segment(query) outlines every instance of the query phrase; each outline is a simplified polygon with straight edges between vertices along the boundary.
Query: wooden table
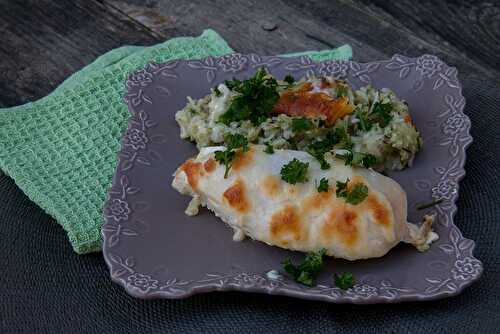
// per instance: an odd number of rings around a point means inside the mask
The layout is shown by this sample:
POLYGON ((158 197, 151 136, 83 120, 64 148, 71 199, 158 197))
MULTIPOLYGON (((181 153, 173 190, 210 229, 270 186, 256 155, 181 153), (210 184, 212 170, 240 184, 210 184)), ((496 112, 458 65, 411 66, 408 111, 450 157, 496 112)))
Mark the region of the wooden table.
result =
POLYGON ((420 1, 404 0, 390 5, 384 0, 339 0, 250 1, 229 0, 221 1, 163 1, 159 0, 147 1, 121 0, 23 1, 1 0, 0 9, 0 107, 12 106, 35 100, 49 93, 67 77, 105 52, 125 44, 151 45, 176 36, 200 34, 204 28, 215 28, 238 52, 254 52, 262 54, 275 54, 302 50, 331 48, 346 43, 352 44, 355 59, 363 61, 386 58, 396 53, 414 56, 426 53, 436 54, 459 69, 461 78, 483 76, 499 83, 500 77, 500 3, 489 1, 420 1))
MULTIPOLYGON (((365 61, 387 58, 396 53, 414 56, 426 53, 436 54, 449 64, 457 67, 466 98, 470 95, 469 85, 480 80, 500 92, 500 1, 425 1, 403 0, 395 2, 380 0, 294 0, 290 1, 226 0, 207 1, 157 0, 74 0, 68 1, 36 0, 0 0, 0 107, 14 106, 38 99, 49 93, 67 77, 107 51, 123 45, 152 45, 176 36, 197 35, 207 28, 213 28, 222 35, 236 51, 276 54, 294 51, 332 48, 348 42, 353 48, 355 60, 365 61)), ((72 253, 63 230, 17 188, 12 180, 0 172, 0 295, 2 291, 3 267, 16 271, 22 284, 9 282, 8 289, 15 285, 17 290, 9 292, 7 301, 13 302, 20 295, 24 303, 11 310, 4 323, 0 311, 0 332, 3 324, 13 326, 14 312, 37 315, 28 319, 25 328, 65 329, 72 320, 87 330, 100 330, 97 325, 81 318, 100 319, 101 323, 111 320, 100 310, 115 306, 105 304, 108 296, 99 296, 101 289, 118 296, 119 304, 127 303, 122 316, 135 320, 123 328, 141 328, 137 320, 145 317, 153 322, 159 318, 166 327, 170 321, 184 321, 181 316, 174 319, 161 313, 161 307, 166 312, 178 306, 184 312, 200 310, 215 317, 232 316, 231 308, 224 308, 223 303, 238 307, 242 294, 217 294, 211 297, 201 296, 182 303, 147 304, 132 300, 118 287, 111 283, 100 254, 78 257, 72 253), (53 319, 47 310, 52 307, 41 300, 31 300, 22 289, 29 285, 39 295, 61 293, 60 300, 78 298, 78 291, 89 290, 89 299, 75 301, 75 309, 86 313, 71 319, 73 305, 69 301, 59 310, 67 320, 59 323, 50 323, 53 319), (39 271, 56 265, 74 273, 78 268, 86 268, 88 277, 85 284, 75 278, 75 286, 60 292, 67 279, 55 274, 32 278, 32 271, 15 265, 15 261, 29 261, 39 271), (16 259, 8 256, 19 238, 29 238, 31 247, 18 253, 23 255, 16 259), (30 224, 8 225, 24 219, 37 225, 39 233, 33 233, 30 224), (50 292, 36 290, 39 279, 45 280, 50 292), (1 238, 7 227, 15 230, 7 240, 1 238), (211 303, 213 309, 202 306, 216 299, 222 302, 211 303), (153 310, 151 314, 139 315, 144 309, 153 310)), ((304 303, 289 307, 287 299, 273 298, 273 307, 289 308, 300 314, 304 305, 310 313, 323 314, 325 304, 304 303)), ((367 312, 367 308, 329 305, 339 327, 345 329, 350 312, 367 312)), ((426 319, 439 321, 441 307, 458 312, 462 310, 453 301, 427 304, 426 319)), ((410 317, 414 309, 412 305, 406 304, 394 308, 377 306, 388 313, 398 309, 398 317, 410 317)), ((478 138, 475 145, 491 152, 500 152, 485 138, 478 138)), ((271 297, 250 295, 246 301, 268 303, 271 297)), ((489 215, 491 210, 478 207, 479 220, 489 215)), ((473 195, 461 193, 461 203, 467 206, 473 195)), ((397 327, 381 322, 379 330, 389 330, 397 327)), ((499 135, 486 127, 475 130, 499 135)), ((483 310, 492 313, 491 320, 498 316, 498 310, 483 310)), ((495 281, 486 277, 482 284, 493 285, 495 281)), ((258 313, 267 310, 249 307, 250 311, 258 313)), ((470 318, 470 328, 481 324, 470 318)), ((469 167, 481 172, 475 161, 469 167)), ((494 207, 493 198, 487 208, 494 207)), ((454 325, 449 317, 446 325, 454 325)))

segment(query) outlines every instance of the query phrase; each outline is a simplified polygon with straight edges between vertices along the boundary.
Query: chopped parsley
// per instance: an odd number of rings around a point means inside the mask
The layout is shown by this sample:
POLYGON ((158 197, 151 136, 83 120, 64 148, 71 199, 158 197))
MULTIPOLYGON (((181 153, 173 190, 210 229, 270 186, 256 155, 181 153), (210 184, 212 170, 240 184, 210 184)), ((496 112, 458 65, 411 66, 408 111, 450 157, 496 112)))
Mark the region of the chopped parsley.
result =
POLYGON ((336 186, 336 196, 339 198, 344 198, 347 203, 354 205, 361 203, 368 195, 368 188, 365 184, 361 183, 357 183, 350 188, 352 189, 348 189, 348 183, 351 181, 347 178, 346 182, 337 181, 336 186))
POLYGON ((356 152, 349 150, 347 150, 347 152, 340 154, 336 154, 336 158, 337 157, 344 160, 346 166, 347 165, 355 165, 362 166, 366 168, 369 168, 374 166, 377 164, 377 160, 376 156, 366 153, 356 152))
POLYGON ((330 164, 324 159, 324 154, 332 150, 335 144, 337 144, 337 139, 336 135, 334 131, 329 131, 325 138, 325 139, 314 142, 309 145, 306 150, 310 155, 317 159, 321 166, 321 169, 325 170, 330 168, 330 164))
POLYGON ((385 103, 376 102, 373 106, 371 114, 366 111, 359 111, 356 115, 359 120, 359 127, 362 131, 367 132, 371 130, 374 124, 378 124, 382 128, 386 127, 391 121, 393 117, 391 113, 393 109, 393 106, 391 102, 385 103))
POLYGON ((233 161, 236 155, 236 149, 240 149, 244 152, 248 150, 248 142, 245 136, 238 134, 229 134, 224 137, 226 147, 226 151, 217 151, 213 154, 215 154, 215 160, 222 164, 226 167, 224 175, 224 178, 227 178, 230 169, 231 169, 233 161))
POLYGON ((347 179, 346 182, 337 181, 336 184, 336 196, 339 197, 347 197, 347 185, 349 181, 349 179, 347 179))
POLYGON ((248 151, 248 142, 245 136, 244 136, 240 134, 229 134, 224 137, 224 140, 228 150, 238 149, 236 148, 242 148, 244 152, 245 151, 248 151))
POLYGON ((363 158, 361 159, 361 163, 363 167, 368 168, 372 167, 377 164, 377 160, 376 156, 369 154, 364 154, 363 158))
POLYGON ((370 130, 371 130, 373 124, 372 123, 370 120, 367 112, 359 112, 357 115, 358 120, 359 118, 359 123, 361 130, 366 132, 370 130))
POLYGON ((362 202, 368 195, 368 187, 364 184, 362 183, 358 183, 353 186, 351 190, 348 194, 346 200, 346 202, 351 204, 356 205, 362 202))
POLYGON ((295 78, 292 75, 288 74, 287 74, 283 80, 284 81, 290 85, 291 85, 295 82, 295 78))
POLYGON ((378 123, 382 129, 383 128, 386 127, 390 122, 391 121, 393 116, 392 116, 391 112, 393 108, 392 103, 384 103, 376 102, 373 106, 372 113, 374 118, 374 122, 378 123))
POLYGON ((228 174, 229 171, 232 165, 232 162, 235 156, 235 151, 232 151, 227 149, 224 151, 216 151, 215 154, 215 160, 226 166, 224 176, 224 178, 227 178, 228 174))
POLYGON ((274 150, 273 146, 269 143, 268 144, 267 142, 266 147, 264 150, 265 153, 270 154, 274 154, 274 150))
POLYGON ((323 258, 326 253, 326 249, 322 249, 321 251, 309 253, 301 264, 295 265, 289 260, 291 259, 287 259, 282 263, 285 271, 292 276, 295 281, 308 286, 313 286, 318 275, 322 267, 323 263, 323 258))
POLYGON ((336 154, 336 157, 344 160, 346 166, 347 165, 352 165, 354 159, 354 155, 352 151, 348 150, 347 151, 347 152, 340 154, 336 154))
POLYGON ((317 191, 320 192, 328 192, 329 188, 329 182, 327 178, 322 178, 320 181, 318 186, 317 187, 317 191))
POLYGON ((233 122, 238 122, 246 120, 250 120, 253 125, 258 125, 265 121, 271 113, 273 107, 279 98, 279 94, 277 90, 278 83, 272 76, 267 73, 265 69, 260 68, 253 77, 243 81, 235 79, 224 81, 227 87, 238 94, 233 97, 227 111, 219 117, 219 121, 227 125, 233 122))
POLYGON ((434 206, 439 204, 443 202, 444 201, 442 198, 433 201, 429 203, 423 204, 417 206, 417 210, 423 210, 434 206))
POLYGON ((281 169, 281 178, 285 181, 291 184, 303 183, 308 181, 307 174, 309 163, 305 163, 295 158, 287 164, 285 164, 281 169))
POLYGON ((346 86, 342 86, 338 85, 336 87, 336 94, 337 98, 343 97, 348 95, 348 91, 346 86))
POLYGON ((339 143, 341 148, 347 149, 351 149, 353 145, 349 134, 347 128, 347 126, 342 126, 340 127, 336 127, 335 130, 335 136, 337 143, 339 143))
POLYGON ((216 97, 220 97, 222 94, 220 90, 219 91, 218 87, 216 87, 213 89, 216 97))
POLYGON ((304 132, 312 128, 313 125, 311 121, 307 118, 293 118, 291 123, 292 129, 294 133, 304 132))
POLYGON ((355 282, 355 278, 351 272, 344 272, 339 275, 335 274, 334 277, 334 282, 336 286, 343 290, 346 290, 354 286, 355 282))

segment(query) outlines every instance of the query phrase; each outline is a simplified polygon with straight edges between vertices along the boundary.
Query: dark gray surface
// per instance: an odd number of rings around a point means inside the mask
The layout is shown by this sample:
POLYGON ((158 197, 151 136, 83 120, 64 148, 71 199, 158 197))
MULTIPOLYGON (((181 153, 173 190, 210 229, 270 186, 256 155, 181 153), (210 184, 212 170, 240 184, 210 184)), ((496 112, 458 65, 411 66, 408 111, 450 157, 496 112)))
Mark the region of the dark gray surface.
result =
POLYGON ((498 2, 427 1, 421 6, 407 0, 404 8, 390 13, 380 7, 355 1, 312 1, 300 0, 280 3, 271 10, 264 10, 270 2, 218 1, 220 9, 209 13, 202 2, 118 0, 108 1, 23 1, 1 0, 0 5, 0 83, 11 82, 0 89, 0 106, 12 106, 42 97, 56 87, 65 78, 103 52, 126 43, 149 44, 179 35, 200 33, 203 28, 214 27, 240 52, 278 53, 316 48, 324 48, 346 42, 352 43, 357 60, 383 59, 397 52, 414 55, 426 52, 439 54, 447 63, 458 67, 468 103, 465 112, 471 117, 474 142, 468 150, 467 177, 462 181, 456 223, 466 236, 477 241, 475 255, 483 261, 486 270, 481 279, 459 296, 435 302, 369 306, 334 305, 261 295, 234 293, 212 293, 178 301, 145 301, 133 299, 109 279, 109 274, 101 255, 79 256, 73 253, 64 231, 25 196, 6 175, 0 175, 0 332, 98 332, 102 333, 190 331, 195 332, 237 331, 242 332, 263 331, 285 333, 323 331, 351 333, 362 332, 465 332, 496 333, 499 327, 500 294, 497 287, 500 277, 500 183, 499 160, 500 154, 500 88, 497 69, 486 64, 500 63, 498 53, 492 53, 483 59, 480 52, 460 36, 466 35, 486 40, 481 45, 486 48, 499 42, 498 2), (258 30, 260 18, 278 23, 278 29, 268 32, 258 30), (485 80, 478 79, 477 73, 486 74, 485 80), (455 38, 460 39, 458 44, 449 41, 455 38), (457 13, 463 18, 455 22, 457 13))
POLYGON ((201 60, 173 61, 161 64, 151 63, 131 74, 126 82, 127 90, 125 96, 131 116, 127 130, 121 141, 120 158, 104 210, 103 253, 113 280, 125 287, 128 293, 141 298, 183 298, 199 293, 220 290, 234 290, 275 294, 322 301, 364 304, 437 299, 457 294, 480 277, 482 265, 472 254, 474 243, 469 239, 464 239, 451 220, 456 210, 457 181, 464 176, 465 149, 471 142, 469 119, 463 114, 464 100, 455 70, 429 54, 414 59, 396 55, 387 60, 366 63, 326 61, 315 63, 309 57, 291 58, 237 54, 230 54, 218 58, 210 57, 201 60), (306 287, 286 277, 278 280, 265 276, 270 269, 281 270, 281 262, 288 257, 297 262, 304 254, 284 250, 247 239, 238 243, 232 241, 232 230, 205 209, 195 217, 185 216, 184 211, 190 199, 168 186, 176 169, 186 160, 196 155, 195 145, 180 138, 175 113, 186 105, 187 97, 200 98, 210 93, 210 89, 230 78, 246 79, 254 75, 256 68, 263 67, 280 80, 291 73, 297 80, 307 75, 324 76, 330 75, 346 80, 355 88, 371 84, 376 88, 390 88, 409 105, 413 121, 422 135, 424 148, 417 156, 411 168, 389 173, 405 190, 408 203, 408 221, 420 223, 424 214, 437 214, 434 230, 441 236, 426 253, 419 253, 409 245, 400 245, 381 258, 352 262, 328 259, 315 287, 306 287), (356 286, 344 292, 333 285, 332 275, 350 271, 356 276, 356 286), (417 210, 418 204, 431 202, 435 198, 444 201, 428 210, 417 210))

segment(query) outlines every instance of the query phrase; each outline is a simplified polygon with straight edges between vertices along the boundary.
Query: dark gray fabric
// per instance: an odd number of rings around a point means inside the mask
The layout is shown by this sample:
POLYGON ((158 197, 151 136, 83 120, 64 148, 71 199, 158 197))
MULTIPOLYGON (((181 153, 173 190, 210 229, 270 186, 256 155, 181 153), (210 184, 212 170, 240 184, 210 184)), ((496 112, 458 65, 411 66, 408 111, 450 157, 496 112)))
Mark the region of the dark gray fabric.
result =
POLYGON ((475 141, 468 150, 467 175, 460 188, 459 210, 455 221, 466 237, 476 240, 477 246, 475 254, 483 261, 485 270, 482 278, 457 297, 432 302, 366 306, 338 305, 263 295, 234 293, 213 293, 195 296, 185 300, 164 300, 146 301, 133 299, 126 294, 123 289, 110 281, 107 268, 101 255, 77 256, 72 250, 61 227, 56 224, 24 195, 6 175, 0 175, 0 333, 35 332, 89 332, 112 333, 139 332, 255 332, 265 330, 269 333, 306 333, 322 331, 345 333, 388 332, 432 333, 437 332, 461 333, 466 332, 491 333, 500 331, 500 294, 498 286, 500 279, 500 162, 500 87, 487 82, 462 78, 467 101, 466 112, 472 120, 472 134, 475 141))

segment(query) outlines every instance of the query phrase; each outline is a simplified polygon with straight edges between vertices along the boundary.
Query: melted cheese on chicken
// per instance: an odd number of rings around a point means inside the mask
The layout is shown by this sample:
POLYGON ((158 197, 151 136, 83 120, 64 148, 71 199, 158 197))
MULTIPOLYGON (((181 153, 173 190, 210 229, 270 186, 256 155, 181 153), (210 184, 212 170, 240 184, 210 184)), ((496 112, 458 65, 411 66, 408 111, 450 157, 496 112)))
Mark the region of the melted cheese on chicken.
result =
POLYGON ((324 171, 313 157, 303 151, 276 150, 274 154, 264 154, 264 146, 256 145, 246 152, 238 152, 228 176, 224 178, 225 166, 214 160, 214 152, 225 147, 210 147, 202 149, 196 158, 187 160, 176 171, 172 185, 181 193, 193 196, 193 201, 207 207, 235 230, 235 240, 241 240, 245 235, 268 244, 288 249, 309 252, 325 248, 328 255, 351 260, 379 257, 385 254, 400 241, 410 242, 423 249, 432 237, 429 222, 424 230, 406 223, 406 194, 395 181, 371 170, 346 166, 342 160, 330 159, 332 168, 324 171), (345 182, 348 177, 352 184, 363 182, 368 188, 368 196, 359 204, 353 205, 336 196, 335 189, 336 181, 345 182), (281 167, 295 158, 308 163, 308 182, 292 185, 282 180, 280 176, 281 167), (327 177, 330 186, 328 192, 318 192, 314 182, 327 177))

